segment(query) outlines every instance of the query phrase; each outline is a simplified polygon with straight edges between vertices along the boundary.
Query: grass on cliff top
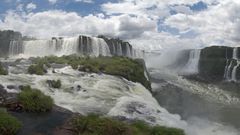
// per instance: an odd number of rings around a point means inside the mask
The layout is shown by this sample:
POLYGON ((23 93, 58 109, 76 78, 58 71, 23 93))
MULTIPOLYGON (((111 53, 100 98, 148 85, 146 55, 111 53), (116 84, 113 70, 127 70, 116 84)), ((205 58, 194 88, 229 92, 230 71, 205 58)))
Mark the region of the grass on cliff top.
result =
POLYGON ((67 64, 72 66, 72 68, 78 70, 86 72, 91 72, 98 73, 100 72, 112 75, 115 75, 123 77, 131 81, 140 83, 148 89, 151 90, 151 85, 149 81, 147 79, 144 74, 144 67, 143 63, 142 63, 137 60, 130 59, 125 57, 99 57, 95 58, 85 57, 81 57, 73 55, 69 56, 65 56, 59 57, 53 56, 41 58, 36 58, 33 60, 35 64, 35 65, 30 66, 28 70, 30 74, 36 74, 41 75, 45 73, 44 66, 48 66, 52 63, 61 64, 67 64))
POLYGON ((46 112, 51 110, 54 104, 53 99, 49 96, 44 95, 41 91, 37 89, 33 89, 29 86, 24 86, 20 89, 23 90, 19 93, 18 98, 19 102, 23 105, 24 110, 30 112, 46 112))
POLYGON ((8 75, 8 71, 4 69, 0 61, 0 75, 8 75))
POLYGON ((20 121, 14 117, 9 114, 5 111, 1 109, 0 110, 0 135, 13 135, 17 134, 17 133, 20 129, 22 125, 20 121))
POLYGON ((185 135, 184 131, 180 129, 164 127, 162 126, 156 126, 152 127, 141 121, 137 121, 131 124, 130 124, 116 120, 109 118, 100 117, 95 115, 91 115, 87 116, 80 116, 73 118, 72 123, 72 125, 74 129, 74 133, 77 135, 127 135, 185 135))

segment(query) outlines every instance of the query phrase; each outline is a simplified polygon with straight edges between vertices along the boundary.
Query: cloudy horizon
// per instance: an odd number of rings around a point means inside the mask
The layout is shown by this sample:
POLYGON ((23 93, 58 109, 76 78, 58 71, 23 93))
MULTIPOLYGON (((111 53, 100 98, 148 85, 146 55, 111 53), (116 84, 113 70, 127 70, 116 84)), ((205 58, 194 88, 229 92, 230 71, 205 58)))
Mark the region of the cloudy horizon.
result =
POLYGON ((160 0, 87 0, 45 0, 41 1, 33 0, 4 0, 0 2, 1 6, 0 13, 0 30, 5 30, 9 29, 21 32, 23 35, 32 36, 40 38, 47 38, 55 36, 75 36, 79 34, 83 34, 95 36, 99 35, 103 35, 120 38, 129 41, 133 44, 137 44, 147 49, 156 50, 172 46, 199 47, 213 45, 222 45, 235 46, 239 44, 240 38, 240 14, 238 14, 240 9, 240 1, 236 0, 160 0))

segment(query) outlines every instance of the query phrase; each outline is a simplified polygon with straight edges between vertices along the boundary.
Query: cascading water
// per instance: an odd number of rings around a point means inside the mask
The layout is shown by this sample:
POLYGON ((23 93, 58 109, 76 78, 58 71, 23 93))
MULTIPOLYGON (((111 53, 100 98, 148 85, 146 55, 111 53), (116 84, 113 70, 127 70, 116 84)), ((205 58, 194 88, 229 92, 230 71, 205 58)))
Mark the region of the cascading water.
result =
POLYGON ((117 43, 117 54, 118 56, 122 56, 122 47, 120 43, 117 43))
POLYGON ((238 58, 238 49, 237 47, 233 49, 233 52, 232 59, 228 60, 230 59, 227 59, 227 63, 226 64, 224 76, 225 80, 230 81, 237 82, 237 76, 236 78, 237 74, 237 69, 239 68, 240 64, 240 60, 238 58))
POLYGON ((92 55, 97 57, 98 56, 102 55, 103 56, 111 56, 110 50, 107 44, 103 39, 97 38, 92 38, 93 55, 92 53, 92 55))
POLYGON ((16 55, 20 53, 21 53, 22 49, 22 43, 19 41, 12 41, 10 42, 9 51, 9 55, 12 56, 16 55))
POLYGON ((237 82, 237 76, 236 78, 237 73, 237 69, 240 65, 240 61, 238 59, 237 64, 233 69, 232 74, 232 80, 236 82, 237 82))
POLYGON ((193 49, 195 50, 191 50, 189 55, 189 59, 182 72, 185 74, 196 74, 198 73, 198 69, 201 52, 201 49, 193 49))
POLYGON ((127 56, 130 57, 131 57, 131 52, 130 47, 127 43, 126 47, 127 49, 127 56))
POLYGON ((123 44, 123 43, 119 41, 107 43, 104 39, 100 38, 83 36, 78 36, 80 37, 62 38, 55 38, 55 37, 50 40, 34 40, 19 42, 21 41, 11 41, 9 49, 10 56, 31 57, 40 57, 52 55, 60 56, 67 55, 76 54, 87 55, 97 57, 101 55, 102 56, 113 56, 113 55, 129 57, 138 58, 143 58, 144 53, 140 50, 132 49, 132 46, 129 44, 123 44))
POLYGON ((54 54, 55 54, 55 46, 53 46, 51 40, 34 40, 30 41, 23 41, 23 56, 26 57, 40 56, 40 57, 49 55, 54 54))
MULTIPOLYGON (((72 37, 74 38, 67 38, 63 39, 63 41, 61 45, 60 44, 61 48, 60 46, 61 50, 60 48, 58 52, 57 50, 57 55, 59 56, 66 55, 77 54, 78 52, 78 43, 79 41, 77 37, 72 37)), ((51 55, 53 54, 48 54, 51 55)))

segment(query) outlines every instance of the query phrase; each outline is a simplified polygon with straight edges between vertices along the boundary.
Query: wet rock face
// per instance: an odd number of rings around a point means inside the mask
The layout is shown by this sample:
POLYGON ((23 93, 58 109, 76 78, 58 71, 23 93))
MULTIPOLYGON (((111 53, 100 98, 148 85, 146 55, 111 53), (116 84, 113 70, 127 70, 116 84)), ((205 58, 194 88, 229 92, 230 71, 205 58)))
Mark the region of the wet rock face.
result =
POLYGON ((8 30, 6 31, 0 31, 0 57, 3 57, 8 55, 10 42, 12 40, 22 40, 22 36, 21 33, 8 30))
MULTIPOLYGON (((226 72, 226 68, 230 67, 229 68, 231 72, 230 71, 230 76, 232 75, 233 69, 237 64, 237 60, 233 59, 233 49, 232 47, 218 46, 211 46, 213 47, 209 47, 202 49, 199 64, 199 76, 205 79, 210 82, 217 82, 222 81, 227 78, 224 77, 226 72)), ((240 78, 240 67, 238 67, 236 73, 236 77, 238 81, 240 78)), ((238 58, 240 58, 240 47, 238 50, 238 58)))
POLYGON ((202 49, 199 64, 199 75, 204 78, 210 81, 220 81, 224 79, 225 68, 227 60, 226 58, 230 58, 229 59, 232 57, 232 53, 233 49, 228 47, 222 47, 212 46, 214 47, 209 47, 202 49))

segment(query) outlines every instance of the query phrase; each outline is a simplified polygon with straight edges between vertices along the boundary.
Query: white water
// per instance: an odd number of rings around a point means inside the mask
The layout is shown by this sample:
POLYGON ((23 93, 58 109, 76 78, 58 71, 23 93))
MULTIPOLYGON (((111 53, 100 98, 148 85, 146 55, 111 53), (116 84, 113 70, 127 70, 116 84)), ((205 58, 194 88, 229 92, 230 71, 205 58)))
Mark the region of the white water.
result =
POLYGON ((21 53, 21 42, 19 41, 10 41, 9 51, 10 55, 11 56, 15 56, 13 55, 17 54, 21 53))
POLYGON ((227 81, 231 81, 235 82, 239 81, 237 79, 237 69, 239 68, 240 64, 240 60, 238 58, 238 49, 237 47, 233 49, 233 52, 232 59, 229 60, 228 58, 225 69, 224 77, 227 81), (229 63, 230 60, 230 65, 229 63))
POLYGON ((233 49, 233 59, 237 60, 238 58, 238 48, 237 47, 233 49))
POLYGON ((198 73, 199 59, 200 61, 201 50, 199 49, 193 49, 195 50, 191 50, 189 55, 189 59, 187 63, 182 72, 185 74, 196 74, 198 73))
MULTIPOLYGON (((78 37, 75 37, 71 38, 67 38, 63 39, 62 44, 58 45, 58 44, 55 44, 55 48, 57 48, 57 46, 56 45, 60 46, 59 50, 55 51, 57 50, 53 50, 57 55, 58 56, 66 55, 77 54, 78 52, 78 47, 79 47, 78 45, 79 41, 78 37)), ((47 54, 50 55, 55 54, 53 53, 49 53, 51 54, 47 54)))
POLYGON ((55 69, 55 73, 50 73, 53 69, 49 69, 48 74, 43 76, 23 74, 14 74, 13 70, 18 70, 19 66, 14 68, 10 68, 10 74, 7 76, 0 76, 0 81, 3 86, 10 92, 17 92, 20 90, 14 89, 8 89, 7 86, 10 85, 18 86, 21 85, 30 85, 35 88, 39 89, 46 94, 51 96, 54 100, 56 104, 60 106, 70 110, 74 112, 78 112, 82 114, 95 113, 111 116, 118 116, 125 117, 131 119, 136 119, 143 120, 152 124, 157 124, 174 127, 183 128, 187 126, 185 122, 181 120, 179 116, 171 114, 166 110, 160 106, 147 89, 140 84, 131 82, 124 79, 108 75, 100 74, 102 75, 85 73, 74 70, 70 67, 66 67, 58 69, 55 69), (60 79, 62 83, 62 87, 58 89, 49 88, 45 80, 56 80, 60 79))
POLYGON ((107 44, 103 39, 99 38, 92 38, 93 55, 97 57, 98 56, 102 55, 103 56, 111 56, 110 50, 107 44))
POLYGON ((125 46, 127 47, 127 55, 128 57, 132 57, 130 47, 129 45, 125 46))
POLYGON ((58 56, 69 55, 74 54, 87 55, 97 57, 101 55, 102 56, 111 56, 113 55, 130 57, 137 58, 142 58, 144 57, 144 53, 140 50, 130 49, 130 45, 126 45, 126 50, 123 51, 122 45, 118 42, 117 43, 113 45, 113 49, 111 53, 109 46, 105 41, 105 40, 101 38, 92 37, 78 36, 80 37, 62 38, 54 38, 50 40, 37 40, 23 41, 23 43, 19 41, 12 41, 9 48, 9 52, 11 57, 15 56, 16 57, 21 57, 25 58, 34 57, 40 57, 53 55, 58 56), (134 51, 136 53, 134 53, 130 51, 134 51))
POLYGON ((234 66, 232 73, 232 80, 236 82, 237 82, 237 76, 236 78, 237 74, 237 69, 240 65, 240 61, 238 59, 237 64, 238 65, 234 66))

